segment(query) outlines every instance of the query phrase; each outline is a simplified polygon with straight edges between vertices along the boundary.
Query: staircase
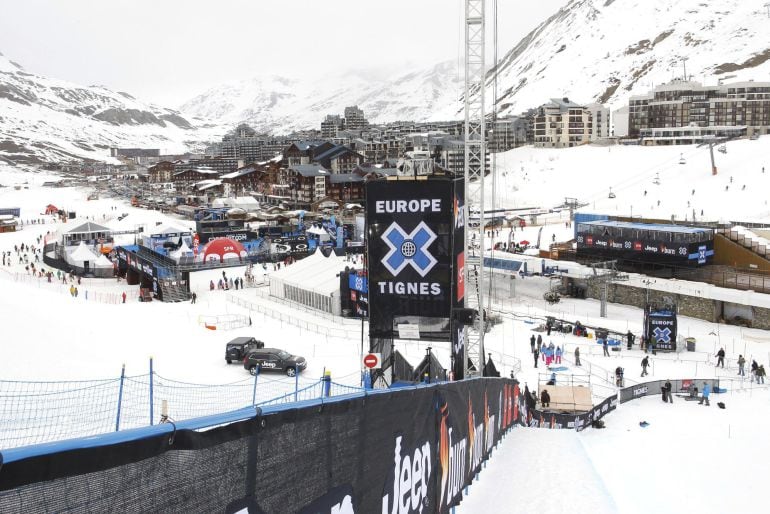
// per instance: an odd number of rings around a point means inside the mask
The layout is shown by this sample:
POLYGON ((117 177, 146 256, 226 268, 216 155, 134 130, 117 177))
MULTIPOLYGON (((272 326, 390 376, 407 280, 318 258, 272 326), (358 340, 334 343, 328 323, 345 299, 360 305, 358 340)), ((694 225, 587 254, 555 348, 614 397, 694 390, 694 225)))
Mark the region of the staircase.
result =
POLYGON ((770 271, 770 241, 749 229, 742 226, 738 225, 718 230, 715 239, 715 264, 727 265, 739 268, 748 268, 758 271, 770 271))
POLYGON ((160 290, 160 296, 164 302, 180 302, 190 300, 190 295, 186 287, 186 283, 179 279, 173 278, 171 279, 162 279, 158 281, 158 283, 160 290))

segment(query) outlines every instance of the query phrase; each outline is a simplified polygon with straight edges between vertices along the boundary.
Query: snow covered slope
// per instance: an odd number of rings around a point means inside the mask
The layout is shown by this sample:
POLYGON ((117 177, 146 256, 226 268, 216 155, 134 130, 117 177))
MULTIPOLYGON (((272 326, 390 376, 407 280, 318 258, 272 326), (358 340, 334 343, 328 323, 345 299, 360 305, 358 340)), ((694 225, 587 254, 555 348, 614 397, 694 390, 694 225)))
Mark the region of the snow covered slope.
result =
MULTIPOLYGON (((770 33, 764 26, 769 22, 763 0, 571 0, 567 5, 541 24, 507 53, 501 48, 500 66, 487 74, 489 89, 497 73, 499 97, 498 108, 502 114, 514 114, 540 105, 550 98, 567 96, 580 103, 603 102, 617 108, 625 104, 630 95, 646 93, 654 85, 682 76, 684 58, 688 75, 707 84, 714 84, 722 78, 732 81, 745 79, 770 80, 770 33)), ((244 121, 266 131, 318 127, 326 114, 342 113, 344 106, 358 104, 372 122, 385 122, 404 120, 446 120, 462 118, 463 73, 454 62, 444 62, 432 68, 386 79, 362 75, 310 77, 302 81, 266 76, 214 88, 184 103, 180 111, 232 124, 244 121)), ((491 109, 491 89, 486 98, 491 109)))
POLYGON ((447 106, 456 106, 462 93, 462 77, 458 77, 456 63, 445 62, 428 69, 405 73, 401 76, 385 78, 364 73, 350 73, 340 76, 313 76, 302 80, 266 75, 216 87, 184 103, 179 109, 187 115, 206 118, 233 125, 244 121, 260 131, 287 133, 295 129, 319 128, 326 114, 342 114, 345 106, 358 105, 370 121, 383 122, 402 120, 425 120, 454 119, 456 114, 446 115, 447 106))
POLYGON ((109 146, 158 148, 170 152, 182 151, 209 136, 210 129, 201 130, 190 123, 176 111, 140 102, 127 93, 111 91, 101 86, 81 86, 28 73, 18 64, 0 54, 0 159, 18 163, 28 163, 86 158, 103 160, 109 157, 109 146))
POLYGON ((566 96, 580 103, 598 102, 609 103, 615 109, 626 103, 628 96, 645 93, 653 86, 684 75, 683 63, 686 58, 687 75, 707 84, 715 84, 720 77, 731 81, 747 79, 770 81, 770 36, 766 0, 571 0, 568 4, 540 25, 503 57, 497 71, 499 95, 498 107, 503 114, 513 114, 541 104, 549 98, 566 96))
POLYGON ((488 204, 498 208, 535 207, 552 208, 563 203, 566 196, 588 204, 582 211, 619 215, 638 215, 662 219, 691 220, 694 211, 698 220, 770 220, 770 206, 767 193, 770 188, 770 136, 763 136, 756 140, 739 140, 725 144, 726 153, 714 151, 718 174, 712 175, 708 147, 686 146, 659 147, 619 146, 584 146, 566 149, 549 149, 524 147, 500 154, 496 158, 497 167, 496 200, 492 202, 492 188, 487 184, 488 204), (609 198, 610 187, 616 198, 609 198))

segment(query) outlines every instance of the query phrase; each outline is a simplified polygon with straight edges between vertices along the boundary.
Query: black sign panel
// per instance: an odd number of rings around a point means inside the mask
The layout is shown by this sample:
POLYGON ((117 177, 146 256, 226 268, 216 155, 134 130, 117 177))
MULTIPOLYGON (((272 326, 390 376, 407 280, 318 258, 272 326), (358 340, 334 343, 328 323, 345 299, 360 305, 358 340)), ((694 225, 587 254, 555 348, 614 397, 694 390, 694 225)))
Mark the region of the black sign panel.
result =
MULTIPOLYGON (((454 309, 462 309, 465 304, 465 241, 465 228, 464 201, 465 193, 463 180, 458 178, 455 182, 453 208, 454 236, 453 305, 454 309)), ((463 324, 454 316, 452 322, 453 326, 452 333, 452 350, 451 359, 453 380, 460 380, 464 378, 464 351, 465 343, 463 335, 463 324)))
MULTIPOLYGON (((423 318, 440 318, 448 320, 455 292, 452 287, 454 218, 453 180, 444 179, 419 181, 375 181, 367 183, 367 202, 370 323, 370 336, 375 337, 395 337, 394 321, 397 317, 412 316, 423 318)), ((442 339, 447 340, 451 337, 447 330, 442 339)))
POLYGON ((675 310, 663 309, 655 310, 657 309, 648 308, 645 316, 646 320, 645 325, 646 335, 649 340, 655 343, 655 349, 662 351, 676 351, 677 322, 677 315, 675 310))
MULTIPOLYGON (((599 258, 616 259, 682 266, 696 266, 712 263, 714 254, 714 245, 713 240, 691 243, 677 243, 661 239, 645 238, 632 239, 592 234, 581 230, 579 225, 577 232, 576 241, 577 254, 599 258)), ((666 232, 660 231, 656 233, 665 238, 666 232)))

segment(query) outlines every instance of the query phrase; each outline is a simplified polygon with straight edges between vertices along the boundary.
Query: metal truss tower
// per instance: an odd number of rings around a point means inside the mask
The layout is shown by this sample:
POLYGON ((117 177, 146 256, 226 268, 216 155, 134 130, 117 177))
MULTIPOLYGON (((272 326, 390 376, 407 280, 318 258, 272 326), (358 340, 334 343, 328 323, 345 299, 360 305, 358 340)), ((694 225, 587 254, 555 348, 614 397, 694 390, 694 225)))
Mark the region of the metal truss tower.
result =
POLYGON ((465 157, 464 169, 465 179, 465 283, 466 307, 479 311, 473 324, 465 326, 465 371, 465 377, 479 376, 483 374, 485 359, 484 339, 485 321, 483 302, 486 289, 483 260, 485 225, 484 192, 485 164, 485 0, 465 0, 465 71, 464 108, 465 116, 464 135, 465 157))

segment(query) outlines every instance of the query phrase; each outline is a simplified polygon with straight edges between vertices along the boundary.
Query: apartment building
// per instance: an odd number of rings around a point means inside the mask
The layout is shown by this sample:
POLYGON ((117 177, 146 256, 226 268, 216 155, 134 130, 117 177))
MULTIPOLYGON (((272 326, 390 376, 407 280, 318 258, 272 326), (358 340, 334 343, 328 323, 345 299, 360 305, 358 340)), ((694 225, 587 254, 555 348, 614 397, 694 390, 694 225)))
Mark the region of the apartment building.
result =
POLYGON ((592 114, 588 108, 571 102, 567 97, 559 99, 554 99, 536 109, 533 120, 534 128, 534 145, 541 147, 553 147, 557 148, 570 147, 590 143, 592 135, 592 114))
POLYGON ((634 96, 629 99, 629 137, 642 139, 642 144, 651 145, 690 144, 716 137, 736 137, 770 133, 770 82, 744 82, 706 86, 694 81, 675 80, 666 84, 662 84, 646 95, 634 96))

